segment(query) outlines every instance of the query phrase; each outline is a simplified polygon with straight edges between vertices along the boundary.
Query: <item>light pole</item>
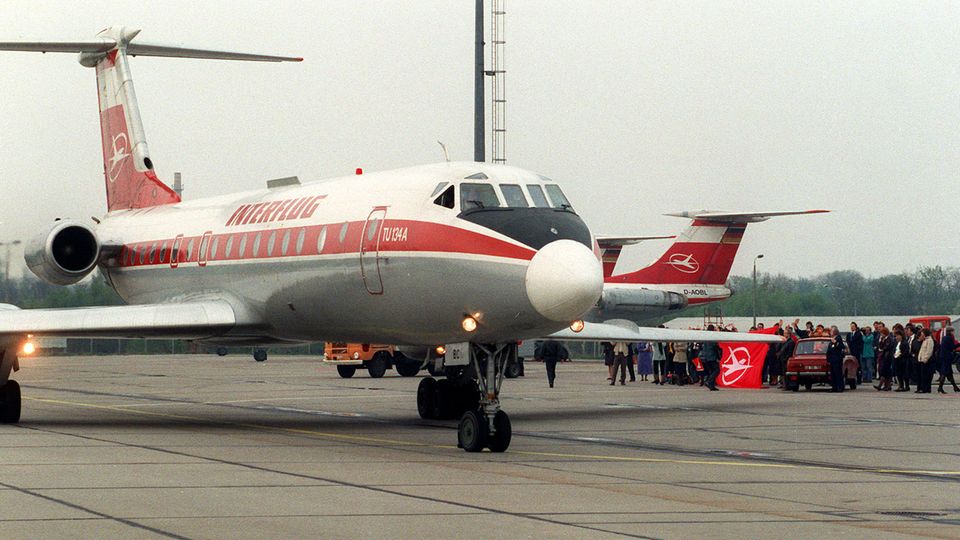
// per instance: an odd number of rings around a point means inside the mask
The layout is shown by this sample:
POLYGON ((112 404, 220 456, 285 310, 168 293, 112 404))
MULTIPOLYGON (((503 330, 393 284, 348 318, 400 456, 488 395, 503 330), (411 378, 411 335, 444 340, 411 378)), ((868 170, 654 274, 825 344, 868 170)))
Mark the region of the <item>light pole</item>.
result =
POLYGON ((756 322, 757 315, 757 261, 765 256, 763 254, 759 254, 754 258, 753 265, 753 321, 752 326, 756 329, 757 321, 756 322))

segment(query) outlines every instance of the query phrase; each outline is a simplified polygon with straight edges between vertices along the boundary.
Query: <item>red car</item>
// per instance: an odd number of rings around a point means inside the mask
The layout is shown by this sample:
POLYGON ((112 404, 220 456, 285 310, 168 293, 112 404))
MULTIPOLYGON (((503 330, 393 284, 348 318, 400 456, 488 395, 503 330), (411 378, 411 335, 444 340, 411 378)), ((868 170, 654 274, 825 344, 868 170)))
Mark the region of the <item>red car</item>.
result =
MULTIPOLYGON (((799 340, 792 356, 788 360, 786 368, 786 378, 785 389, 795 391, 802 385, 809 391, 815 383, 830 384, 830 367, 826 357, 827 351, 832 339, 828 337, 814 337, 799 340)), ((845 381, 851 390, 856 389, 858 364, 855 357, 847 355, 844 359, 843 369, 845 381)))

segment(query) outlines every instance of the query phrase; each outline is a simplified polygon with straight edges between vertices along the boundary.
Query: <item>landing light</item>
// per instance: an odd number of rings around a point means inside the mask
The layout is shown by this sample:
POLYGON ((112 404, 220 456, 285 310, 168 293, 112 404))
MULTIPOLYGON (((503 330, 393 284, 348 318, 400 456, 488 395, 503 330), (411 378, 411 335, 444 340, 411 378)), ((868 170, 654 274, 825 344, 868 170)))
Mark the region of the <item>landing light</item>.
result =
POLYGON ((36 348, 33 342, 27 341, 22 348, 22 353, 26 355, 30 355, 35 354, 36 348))
POLYGON ((478 325, 477 321, 473 316, 468 316, 463 319, 461 324, 463 329, 467 332, 471 332, 475 331, 478 325))
POLYGON ((571 322, 570 328, 573 332, 578 333, 582 331, 584 329, 585 325, 584 321, 581 319, 582 320, 577 320, 572 323, 571 322))
POLYGON ((441 356, 445 355, 446 350, 444 346, 436 346, 435 350, 438 355, 441 356))

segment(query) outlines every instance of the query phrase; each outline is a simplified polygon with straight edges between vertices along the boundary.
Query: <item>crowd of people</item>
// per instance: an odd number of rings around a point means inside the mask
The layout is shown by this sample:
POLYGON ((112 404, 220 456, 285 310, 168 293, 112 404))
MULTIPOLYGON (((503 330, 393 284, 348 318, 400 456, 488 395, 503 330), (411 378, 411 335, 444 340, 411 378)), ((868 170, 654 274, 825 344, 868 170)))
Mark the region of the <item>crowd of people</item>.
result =
MULTIPOLYGON (((931 393, 933 380, 938 375, 938 393, 945 393, 944 384, 949 381, 954 392, 960 392, 952 371, 960 348, 953 327, 949 326, 937 333, 919 325, 898 324, 888 327, 880 320, 862 328, 853 322, 845 336, 836 326, 828 327, 807 321, 802 329, 798 319, 791 324, 777 323, 775 332, 785 338, 782 343, 770 346, 764 361, 762 383, 785 389, 787 384, 786 367, 800 339, 818 337, 831 339, 825 351, 830 367, 831 392, 843 392, 845 387, 844 364, 852 358, 856 360, 856 378, 858 384, 873 384, 875 390, 902 392, 931 393)), ((698 385, 716 391, 716 378, 720 371, 721 349, 717 343, 645 342, 602 342, 602 347, 608 383, 625 385, 627 381, 649 381, 657 385, 698 385)), ((541 347, 537 359, 546 362, 549 386, 553 388, 556 375, 556 362, 567 359, 566 349, 558 341, 546 341, 541 347)), ((716 328, 710 324, 705 330, 736 331, 733 327, 716 328)), ((749 330, 764 330, 761 324, 749 330)))

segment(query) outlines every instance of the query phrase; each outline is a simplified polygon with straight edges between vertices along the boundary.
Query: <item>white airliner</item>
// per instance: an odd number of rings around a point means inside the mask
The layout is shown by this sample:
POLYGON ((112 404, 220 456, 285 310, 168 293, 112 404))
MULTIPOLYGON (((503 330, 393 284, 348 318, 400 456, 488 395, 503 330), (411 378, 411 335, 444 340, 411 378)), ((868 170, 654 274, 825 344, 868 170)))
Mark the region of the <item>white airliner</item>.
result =
POLYGON ((556 182, 538 174, 512 167, 474 163, 446 163, 304 183, 293 177, 270 182, 265 189, 184 202, 155 175, 140 117, 128 57, 153 56, 282 62, 302 59, 174 47, 133 42, 139 31, 115 26, 86 41, 0 43, 0 50, 79 53, 80 64, 96 70, 108 212, 91 223, 58 218, 25 247, 29 269, 47 281, 63 285, 77 282, 98 267, 129 306, 22 310, 6 305, 0 313, 0 421, 20 421, 20 387, 9 375, 19 369, 19 348, 28 334, 83 337, 170 337, 224 344, 277 344, 327 340, 446 348, 445 366, 463 368, 445 380, 422 379, 417 401, 461 414, 457 441, 468 451, 505 451, 511 440, 510 422, 499 401, 504 366, 517 354, 517 341, 558 332, 567 339, 710 341, 776 341, 772 337, 639 328, 628 323, 582 325, 578 319, 598 301, 604 283, 597 245, 556 182))

